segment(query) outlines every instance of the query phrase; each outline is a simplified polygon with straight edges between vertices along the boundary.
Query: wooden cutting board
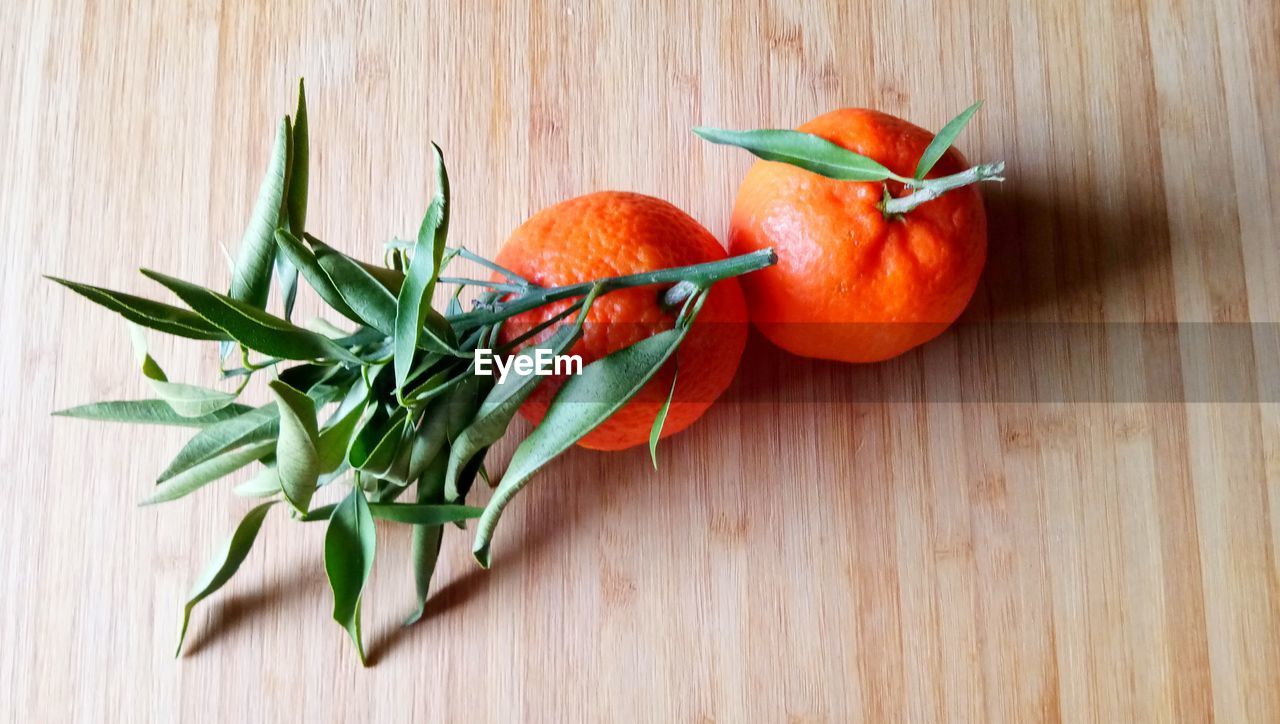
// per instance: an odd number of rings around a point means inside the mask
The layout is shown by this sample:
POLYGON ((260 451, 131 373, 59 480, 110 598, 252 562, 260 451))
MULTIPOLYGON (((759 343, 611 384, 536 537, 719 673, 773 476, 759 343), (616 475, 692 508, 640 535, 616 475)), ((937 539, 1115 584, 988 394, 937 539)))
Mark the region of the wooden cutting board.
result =
MULTIPOLYGON (((0 385, 8 510, 0 530, 0 706, 35 720, 210 719, 593 721, 1280 720, 1280 334, 1280 5, 1261 1, 653 3, 364 3, 8 1, 0 4, 0 385), (663 446, 657 473, 641 448, 617 455, 574 451, 543 473, 510 510, 487 573, 469 561, 469 534, 451 532, 428 621, 401 630, 412 600, 406 531, 383 527, 364 627, 374 667, 362 671, 330 610, 320 555, 323 530, 274 518, 234 582, 196 611, 185 657, 172 659, 181 602, 196 573, 248 506, 220 485, 163 508, 136 507, 182 433, 49 418, 52 408, 146 394, 117 319, 41 279, 42 272, 155 294, 134 269, 147 266, 218 286, 228 279, 220 245, 238 242, 278 117, 291 110, 298 75, 309 82, 313 162, 310 227, 339 248, 373 259, 388 236, 412 233, 428 199, 431 139, 444 146, 454 184, 453 240, 490 253, 521 220, 549 203, 597 189, 630 189, 671 199, 721 236, 748 155, 696 141, 691 125, 790 127, 835 106, 872 106, 935 129, 977 97, 987 103, 958 144, 972 160, 1007 160, 1009 182, 985 190, 992 230, 989 269, 960 328, 890 364, 862 367, 797 361, 753 339, 736 388, 696 426, 663 446)), ((212 350, 155 339, 155 354, 171 372, 213 369, 212 350)))

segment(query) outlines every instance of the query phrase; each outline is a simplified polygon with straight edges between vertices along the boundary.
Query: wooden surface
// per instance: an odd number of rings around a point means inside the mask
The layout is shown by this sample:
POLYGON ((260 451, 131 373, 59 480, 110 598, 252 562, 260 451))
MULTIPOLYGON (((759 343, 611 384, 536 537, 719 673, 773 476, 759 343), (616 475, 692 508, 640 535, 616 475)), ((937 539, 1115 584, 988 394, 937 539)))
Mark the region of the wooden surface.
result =
MULTIPOLYGON (((1276 403, 1280 285, 1280 7, 1266 0, 1045 2, 565 3, 461 3, 410 12, 375 3, 71 2, 12 0, 0 3, 0 384, 7 506, 0 532, 0 708, 35 720, 214 719, 588 721, 1280 720, 1280 407, 1276 403), (220 286, 228 277, 219 244, 237 244, 279 115, 290 111, 297 76, 309 81, 313 159, 310 227, 341 248, 374 259, 386 237, 413 232, 429 194, 430 138, 444 146, 454 181, 453 239, 491 253, 514 226, 543 205, 603 187, 650 192, 679 204, 721 237, 747 155, 695 141, 691 125, 792 126, 839 105, 874 106, 935 129, 976 97, 988 103, 959 143, 970 159, 1008 161, 1008 184, 985 189, 991 223, 991 262, 962 328, 899 360, 869 368, 799 362, 754 339, 737 388, 698 425, 665 445, 658 474, 642 449, 614 455, 575 451, 543 473, 509 511, 488 573, 469 561, 469 535, 450 534, 429 621, 400 630, 412 598, 406 531, 384 527, 364 622, 373 668, 361 670, 330 610, 320 557, 322 530, 274 518, 235 581, 196 612, 187 656, 172 659, 181 602, 197 571, 248 506, 219 485, 161 509, 135 507, 183 433, 49 418, 49 410, 98 399, 146 396, 118 319, 39 278, 43 272, 156 294, 134 268, 146 266, 220 286), (1246 332, 1243 345, 1224 349, 1193 335, 1145 333, 1175 321, 1246 332), (1237 367, 1193 396, 1187 379, 1218 363, 1237 367), (1047 344, 1004 332, 1013 321, 1042 324, 1047 344), (1062 323, 1079 323, 1087 343, 1056 345, 1062 323), (1112 343, 1137 329, 1145 344, 1120 354, 1112 343)), ((171 372, 213 369, 213 350, 154 339, 155 353, 171 372)))

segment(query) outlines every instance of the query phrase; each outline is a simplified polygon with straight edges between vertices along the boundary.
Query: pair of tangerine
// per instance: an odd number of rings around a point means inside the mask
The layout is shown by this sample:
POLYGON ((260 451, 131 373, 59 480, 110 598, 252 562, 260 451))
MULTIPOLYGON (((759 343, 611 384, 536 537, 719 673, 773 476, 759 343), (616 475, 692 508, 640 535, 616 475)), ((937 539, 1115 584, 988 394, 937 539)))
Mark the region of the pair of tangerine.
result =
MULTIPOLYGON (((678 368, 678 386, 663 426, 662 437, 677 433, 695 422, 729 386, 744 351, 748 317, 771 342, 797 355, 851 362, 874 362, 894 357, 937 336, 959 316, 974 292, 986 255, 986 219, 979 193, 972 185, 959 188, 897 216, 882 210, 885 195, 900 196, 903 184, 833 180, 789 164, 762 160, 753 165, 740 187, 731 221, 728 252, 735 255, 772 247, 779 257, 776 266, 716 283, 674 360, 632 400, 578 443, 596 450, 617 450, 645 443, 678 368)), ((634 193, 605 191, 586 195, 543 209, 515 230, 496 258, 497 263, 541 286, 554 286, 720 260, 728 255, 711 233, 691 217, 665 200, 634 193)), ((842 109, 820 116, 798 129, 875 160, 900 176, 910 174, 934 136, 918 126, 874 110, 842 109)), ((664 308, 652 287, 618 290, 596 300, 587 316, 583 335, 571 351, 588 363, 673 326, 676 314, 664 308)), ((501 334, 505 343, 562 310, 554 305, 511 318, 501 334)), ((559 385, 548 379, 523 405, 520 412, 535 424, 543 418, 559 385)), ((950 148, 939 160, 929 177, 958 173, 967 165, 960 154, 950 148)))

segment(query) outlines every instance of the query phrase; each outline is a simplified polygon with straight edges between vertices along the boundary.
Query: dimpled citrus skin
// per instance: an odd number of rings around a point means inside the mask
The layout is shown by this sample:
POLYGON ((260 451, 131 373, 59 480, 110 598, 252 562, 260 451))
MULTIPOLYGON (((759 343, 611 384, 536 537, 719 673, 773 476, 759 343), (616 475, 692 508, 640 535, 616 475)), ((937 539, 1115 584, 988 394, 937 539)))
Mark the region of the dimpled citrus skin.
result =
MULTIPOLYGON (((542 286, 561 286, 603 278, 720 260, 728 256, 712 234, 681 210, 661 199, 628 192, 599 192, 568 200, 540 211, 514 231, 497 256, 495 262, 542 286)), ((730 278, 715 284, 697 319, 676 354, 679 376, 676 394, 663 427, 663 438, 679 432, 697 420, 730 384, 740 362, 746 339, 746 306, 738 280, 730 278)), ((616 291, 597 298, 588 316, 582 337, 569 353, 581 355, 584 365, 673 326, 677 314, 661 309, 658 296, 665 287, 648 286, 616 291)), ((647 443, 652 424, 671 387, 673 368, 669 362, 631 401, 579 442, 585 448, 614 451, 647 443)), ((565 308, 567 302, 547 306, 515 317, 505 324, 500 338, 504 344, 565 308)), ((563 379, 547 378, 521 407, 521 414, 534 423, 540 422, 563 379)))
MULTIPOLYGON (((874 362, 894 357, 937 336, 959 316, 971 298, 985 262, 987 240, 986 219, 980 195, 973 185, 953 190, 890 221, 877 207, 883 196, 883 184, 832 180, 787 164, 759 161, 750 169, 739 190, 731 222, 730 252, 735 255, 773 246, 778 253, 779 263, 742 279, 752 321, 774 344, 798 355, 852 362, 874 362)), ((798 128, 877 161, 901 176, 910 177, 933 134, 896 117, 870 110, 842 108, 814 119, 798 128)), ((937 163, 928 178, 954 174, 968 167, 962 155, 951 149, 937 163)), ((888 182, 892 195, 903 195, 902 184, 888 182)))

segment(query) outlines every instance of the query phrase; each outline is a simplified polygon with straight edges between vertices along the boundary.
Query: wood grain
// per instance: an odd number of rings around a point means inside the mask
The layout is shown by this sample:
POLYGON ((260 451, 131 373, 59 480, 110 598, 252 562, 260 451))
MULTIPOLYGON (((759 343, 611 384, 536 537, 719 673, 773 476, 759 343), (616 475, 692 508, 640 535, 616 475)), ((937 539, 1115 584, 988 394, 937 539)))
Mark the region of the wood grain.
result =
MULTIPOLYGON (((32 720, 247 719, 495 721, 1280 721, 1280 344, 1280 7, 1264 0, 1070 0, 1063 2, 546 3, 90 2, 11 0, 0 4, 0 390, 8 510, 0 530, 0 708, 32 720), (746 155, 696 142, 691 125, 792 126, 834 106, 873 106, 935 128, 976 97, 988 102, 960 142, 970 159, 1007 160, 1009 183, 987 190, 992 258, 963 327, 905 358, 868 368, 798 362, 754 339, 738 387, 699 424, 668 444, 656 475, 642 449, 614 455, 575 451, 547 471, 513 506, 496 545, 493 572, 472 565, 467 535, 451 535, 427 622, 400 630, 412 598, 406 534, 386 526, 364 613, 373 668, 361 671, 330 611, 320 558, 321 529, 269 519, 259 546, 230 586, 195 613, 187 656, 171 659, 181 601, 198 568, 248 506, 215 489, 160 509, 135 507, 182 433, 51 419, 49 410, 91 400, 145 395, 117 320, 39 278, 43 272, 153 294, 136 266, 220 284, 228 277, 219 246, 239 240, 277 116, 290 110, 297 76, 309 81, 313 158, 310 226, 341 248, 374 258, 384 238, 413 231, 429 194, 430 138, 444 146, 455 186, 453 238, 492 253, 511 228, 543 205, 600 188, 630 189, 669 198, 722 236, 746 155), (1038 343, 1002 331, 1021 321, 1051 330, 1082 324, 1083 343, 1038 343), (1253 334, 1227 351, 1187 330, 1240 328, 1253 334), (1206 393, 1190 394, 1190 373, 1238 364, 1206 393), (1133 393, 1110 398, 1070 393, 1073 383, 1133 393)), ((212 369, 212 351, 155 340, 156 355, 172 370, 212 369)))

